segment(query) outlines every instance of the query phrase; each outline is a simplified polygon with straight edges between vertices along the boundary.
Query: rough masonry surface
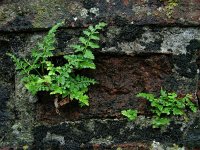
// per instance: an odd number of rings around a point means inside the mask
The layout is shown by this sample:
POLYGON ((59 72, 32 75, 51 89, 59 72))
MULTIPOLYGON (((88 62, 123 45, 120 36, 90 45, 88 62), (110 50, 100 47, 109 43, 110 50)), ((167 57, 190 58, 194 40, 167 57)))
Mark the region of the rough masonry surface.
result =
POLYGON ((166 17, 165 3, 155 0, 79 0, 75 1, 71 0, 18 0, 20 1, 2 0, 0 4, 0 114, 0 148, 21 148, 25 145, 34 150, 59 149, 79 150, 80 149, 112 149, 114 150, 120 147, 127 150, 140 149, 150 149, 152 144, 165 149, 172 147, 174 143, 189 149, 196 148, 200 148, 200 122, 198 114, 189 114, 190 122, 184 122, 182 118, 174 118, 175 121, 165 130, 153 129, 150 124, 148 105, 147 101, 134 97, 138 92, 151 92, 157 94, 161 87, 169 91, 174 91, 180 94, 192 93, 194 97, 194 102, 198 104, 198 99, 200 96, 199 68, 200 62, 200 30, 199 26, 200 20, 199 12, 200 4, 199 0, 181 0, 175 8, 171 18, 166 17), (95 58, 96 70, 86 70, 80 71, 80 73, 96 79, 99 83, 90 87, 89 94, 91 106, 80 108, 76 100, 60 109, 61 115, 56 114, 52 97, 45 93, 40 93, 36 96, 32 96, 19 81, 21 77, 14 70, 14 66, 10 59, 5 53, 12 52, 21 57, 28 57, 32 49, 55 23, 65 20, 65 24, 59 30, 56 36, 58 41, 55 53, 55 58, 60 62, 60 56, 71 52, 70 44, 76 42, 81 34, 82 30, 89 25, 102 21, 109 23, 107 27, 101 34, 100 49, 94 50, 95 58), (135 122, 129 122, 120 115, 121 109, 133 108, 138 109, 140 116, 135 122))

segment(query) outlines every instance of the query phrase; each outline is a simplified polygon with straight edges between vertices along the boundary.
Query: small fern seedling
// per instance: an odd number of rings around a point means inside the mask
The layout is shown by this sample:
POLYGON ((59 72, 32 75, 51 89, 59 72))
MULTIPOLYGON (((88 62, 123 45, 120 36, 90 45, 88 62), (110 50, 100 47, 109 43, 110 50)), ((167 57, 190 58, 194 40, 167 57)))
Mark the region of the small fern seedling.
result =
POLYGON ((122 110, 121 113, 123 116, 127 117, 129 121, 134 121, 137 117, 138 111, 137 110, 129 109, 127 110, 122 110))
POLYGON ((152 122, 153 128, 158 128, 160 127, 169 125, 171 121, 171 117, 174 116, 182 116, 186 117, 186 111, 189 110, 193 112, 196 112, 197 110, 197 106, 191 101, 192 97, 192 95, 190 94, 188 94, 184 97, 178 97, 178 96, 175 92, 171 93, 167 93, 165 90, 161 89, 160 92, 160 96, 156 98, 153 94, 147 93, 141 93, 137 94, 137 97, 145 98, 146 99, 150 102, 151 110, 151 111, 153 114, 152 122))

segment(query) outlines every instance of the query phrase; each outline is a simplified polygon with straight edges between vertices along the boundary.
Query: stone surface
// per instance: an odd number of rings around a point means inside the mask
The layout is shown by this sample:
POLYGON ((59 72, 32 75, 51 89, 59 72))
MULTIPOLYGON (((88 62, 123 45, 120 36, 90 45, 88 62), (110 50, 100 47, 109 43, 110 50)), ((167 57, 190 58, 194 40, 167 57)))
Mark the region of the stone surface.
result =
POLYGON ((13 64, 9 58, 6 54, 7 52, 11 51, 11 46, 9 42, 9 39, 5 38, 7 37, 2 38, 4 37, 0 37, 0 73, 1 71, 0 78, 1 80, 9 82, 12 80, 13 80, 14 74, 13 69, 14 71, 14 67, 13 64))
POLYGON ((107 29, 105 33, 108 38, 108 39, 105 44, 103 43, 104 48, 103 46, 102 52, 111 52, 111 53, 115 52, 129 55, 133 55, 136 53, 158 53, 171 54, 178 55, 183 54, 183 56, 188 53, 192 53, 194 54, 196 50, 197 52, 198 47, 194 47, 193 45, 199 46, 198 41, 200 38, 199 34, 200 32, 199 28, 195 27, 191 28, 169 27, 171 28, 159 27, 140 27, 133 25, 126 25, 122 27, 120 27, 112 26, 107 29))
MULTIPOLYGON (((139 110, 139 114, 148 116, 150 115, 146 101, 135 97, 138 92, 149 92, 158 93, 161 87, 170 91, 175 91, 181 94, 192 93, 195 98, 198 92, 197 83, 198 79, 199 57, 199 48, 200 30, 196 27, 185 28, 177 27, 172 27, 168 28, 164 27, 140 27, 129 24, 123 26, 109 26, 102 32, 100 44, 102 48, 94 51, 96 59, 97 70, 93 70, 79 71, 82 74, 96 79, 99 83, 89 89, 90 102, 90 106, 81 108, 76 101, 69 104, 60 109, 61 115, 56 114, 52 98, 41 92, 37 98, 30 95, 19 81, 19 77, 14 78, 13 65, 10 60, 4 53, 11 51, 22 58, 30 55, 31 49, 43 37, 46 32, 38 32, 10 33, 5 33, 0 37, 2 45, 2 58, 1 77, 6 85, 10 83, 15 83, 15 93, 10 93, 11 84, 5 89, 8 91, 2 90, 3 94, 7 92, 7 100, 9 105, 2 99, 4 107, 0 108, 4 113, 0 116, 4 121, 1 132, 2 136, 7 136, 3 140, 3 144, 8 146, 29 144, 33 143, 33 149, 39 149, 40 146, 45 149, 65 149, 66 147, 70 149, 116 149, 116 146, 123 146, 128 149, 135 148, 146 148, 153 140, 157 140, 165 145, 174 143, 181 144, 191 147, 199 146, 190 144, 195 140, 190 136, 183 137, 187 132, 193 134, 193 122, 189 122, 190 130, 185 130, 184 124, 178 124, 181 131, 177 131, 176 126, 171 126, 170 133, 164 134, 153 134, 154 130, 150 127, 149 122, 144 123, 142 120, 137 121, 138 128, 133 131, 138 133, 136 137, 131 134, 129 139, 126 137, 129 132, 122 129, 127 127, 123 120, 112 120, 115 119, 122 119, 121 110, 131 108, 135 108, 139 110), (88 120, 82 131, 76 133, 77 129, 74 127, 70 127, 70 133, 63 134, 68 128, 63 126, 67 120, 69 125, 80 123, 79 120, 88 120), (110 119, 110 121, 103 121, 103 125, 96 125, 99 129, 93 133, 89 131, 88 126, 94 124, 93 119, 97 119, 97 124, 101 124, 102 120, 110 119), (113 139, 114 130, 109 129, 115 124, 120 127, 122 132, 113 139), (105 126, 109 127, 105 132, 102 138, 99 130, 104 130, 105 126), (147 126, 150 135, 143 135, 144 130, 147 126), (175 136, 174 132, 179 137, 175 137, 166 143, 168 137, 175 136), (73 138, 85 138, 78 141, 73 138), (6 133, 4 129, 10 129, 6 133), (4 69, 9 66, 10 70, 4 69), (5 116, 10 113, 11 112, 10 116, 5 116), (13 94, 13 98, 9 97, 13 94), (43 131, 37 130, 41 128, 43 131), (55 128, 56 132, 52 132, 55 128), (141 141, 146 141, 141 144, 141 141), (34 103, 39 99, 35 105, 34 103)), ((60 29, 57 34, 58 41, 55 55, 61 62, 60 55, 71 52, 69 45, 77 41, 77 37, 81 34, 81 29, 60 29)), ((194 134, 195 138, 199 134, 194 134)), ((84 125, 86 122, 80 122, 84 125)), ((2 82, 3 88, 5 87, 2 82)))
MULTIPOLYGON (((187 143, 185 143, 185 135, 189 134, 189 132, 182 132, 180 124, 174 124, 164 131, 160 131, 159 129, 152 129, 149 123, 141 127, 141 123, 137 124, 138 123, 128 122, 124 120, 112 119, 101 120, 99 119, 86 120, 71 122, 64 122, 60 125, 48 126, 40 126, 34 129, 34 135, 35 139, 33 149, 46 149, 50 148, 54 150, 59 149, 68 149, 72 150, 85 149, 89 150, 96 149, 98 150, 103 149, 111 149, 115 150, 118 147, 130 149, 150 149, 151 145, 154 141, 158 142, 164 146, 162 147, 172 147, 173 143, 180 144, 184 144, 185 147, 189 147, 190 149, 195 148, 187 143), (51 136, 51 138, 48 137, 51 136)), ((188 126, 190 129, 199 124, 197 122, 191 125, 189 123, 188 126)), ((140 118, 138 118, 139 122, 141 122, 140 118)), ((195 141, 198 142, 198 140, 195 141)))
POLYGON ((193 147, 200 148, 200 140, 199 136, 200 132, 200 118, 198 114, 197 115, 196 117, 191 124, 187 129, 187 134, 184 135, 184 138, 183 143, 187 145, 189 146, 187 147, 193 147))
POLYGON ((7 38, 5 37, 0 37, 0 147, 3 145, 7 145, 2 141, 10 139, 9 138, 8 136, 7 136, 11 130, 10 125, 11 127, 12 122, 14 119, 14 115, 12 111, 7 106, 14 90, 14 84, 13 80, 14 76, 14 71, 13 73, 14 68, 13 64, 10 60, 6 54, 10 48, 10 44, 7 38))
POLYGON ((172 14, 170 18, 166 15, 167 13, 166 7, 167 3, 161 2, 157 0, 106 0, 98 1, 100 0, 95 0, 91 2, 87 0, 75 0, 77 1, 70 0, 64 1, 66 0, 25 0, 13 1, 5 0, 1 1, 0 8, 0 30, 3 31, 33 30, 41 29, 45 29, 50 27, 57 22, 60 22, 61 20, 65 20, 65 24, 64 27, 83 27, 95 22, 100 21, 104 21, 109 22, 110 25, 115 25, 124 26, 127 22, 128 24, 147 25, 163 25, 161 26, 170 25, 197 26, 200 22, 199 10, 200 2, 197 0, 183 0, 178 2, 178 6, 175 7, 172 14))
POLYGON ((172 63, 168 55, 150 55, 146 56, 139 55, 134 57, 125 55, 121 56, 111 55, 97 55, 96 58, 95 63, 97 67, 96 70, 91 70, 83 71, 80 73, 90 77, 95 78, 98 83, 90 88, 89 92, 90 102, 90 106, 81 108, 76 101, 60 109, 61 115, 55 114, 55 107, 53 101, 53 97, 46 97, 42 95, 45 93, 39 95, 40 101, 38 104, 38 119, 42 121, 58 122, 63 121, 63 118, 72 120, 92 118, 117 118, 121 117, 121 110, 129 108, 134 108, 138 109, 140 114, 144 114, 148 112, 146 109, 146 101, 136 98, 135 95, 140 92, 150 91, 155 92, 159 91, 162 86, 167 86, 164 78, 169 78, 172 73, 172 63))
MULTIPOLYGON (((53 97, 44 96, 40 93, 40 101, 37 108, 37 119, 44 122, 53 123, 58 123, 65 120, 73 120, 91 118, 120 118, 120 111, 124 108, 138 108, 141 114, 148 114, 145 101, 135 98, 135 95, 140 92, 159 92, 161 87, 170 91, 175 91, 181 94, 192 93, 195 99, 196 98, 198 75, 198 66, 196 62, 198 59, 198 40, 200 37, 200 32, 199 28, 182 28, 172 27, 170 28, 136 27, 132 25, 128 25, 124 27, 120 27, 112 26, 107 28, 102 34, 102 39, 101 44, 103 48, 95 51, 97 68, 95 71, 83 71, 82 74, 96 79, 100 84, 91 87, 89 94, 90 98, 90 106, 85 108, 80 108, 77 102, 74 102, 62 108, 61 109, 61 116, 57 116, 53 103, 53 97)), ((71 50, 69 48, 69 43, 73 43, 76 39, 73 31, 67 30, 61 30, 57 36, 59 41, 57 54, 66 53, 71 50)), ((76 37, 81 32, 77 32, 76 37)))
POLYGON ((199 103, 200 91, 199 72, 200 62, 200 29, 198 26, 200 22, 199 10, 200 6, 200 0, 185 0, 179 1, 178 5, 174 9, 171 18, 167 17, 166 7, 167 3, 156 0, 96 0, 92 1, 86 0, 17 0, 2 0, 0 3, 0 40, 0 149, 18 148, 22 149, 24 145, 28 145, 30 149, 36 150, 51 149, 60 150, 64 149, 75 150, 83 149, 90 150, 107 150, 120 148, 124 150, 145 149, 172 149, 174 143, 187 149, 199 149, 199 142, 200 127, 199 111, 195 114, 189 114, 190 122, 184 122, 182 118, 175 118, 170 126, 164 130, 162 129, 152 129, 149 117, 151 115, 148 109, 148 103, 144 100, 134 97, 139 92, 151 92, 157 94, 161 87, 170 91, 174 91, 180 94, 191 93, 194 98, 194 102, 199 103), (61 56, 71 52, 70 44, 75 43, 81 34, 82 29, 91 24, 95 24, 100 21, 104 21, 109 24, 101 33, 101 39, 100 44, 102 48, 94 51, 96 59, 97 70, 90 70, 80 71, 79 73, 96 79, 99 83, 91 87, 89 91, 90 101, 90 107, 80 108, 76 100, 60 109, 61 115, 56 114, 53 102, 53 98, 44 93, 39 93, 37 97, 31 96, 20 82, 20 77, 14 70, 14 65, 6 54, 8 52, 14 53, 20 57, 27 57, 36 43, 41 40, 51 26, 65 19, 65 24, 60 28, 56 36, 58 41, 55 53, 55 60, 62 62, 61 56), (140 115, 135 122, 129 122, 121 117, 120 110, 129 108, 134 108, 138 109, 140 115))
POLYGON ((11 124, 11 122, 12 122, 14 118, 12 112, 8 110, 7 105, 8 102, 10 98, 11 93, 13 90, 13 86, 11 84, 7 83, 1 81, 0 84, 0 147, 6 143, 3 143, 3 141, 9 139, 9 137, 7 137, 7 136, 11 130, 10 128, 11 124))

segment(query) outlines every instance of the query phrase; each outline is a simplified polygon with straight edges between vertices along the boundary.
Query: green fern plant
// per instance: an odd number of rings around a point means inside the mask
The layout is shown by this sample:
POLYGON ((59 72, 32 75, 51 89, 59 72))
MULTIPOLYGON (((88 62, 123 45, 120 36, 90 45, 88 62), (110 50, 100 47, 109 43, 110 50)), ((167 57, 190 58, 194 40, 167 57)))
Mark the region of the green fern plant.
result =
POLYGON ((137 110, 129 109, 127 110, 122 110, 121 113, 123 116, 127 117, 129 121, 134 121, 137 117, 138 110, 137 112, 137 110))
POLYGON ((53 57, 53 50, 56 50, 55 45, 56 41, 55 34, 57 30, 63 23, 59 23, 52 27, 48 33, 41 42, 37 44, 35 48, 32 51, 30 59, 24 58, 19 58, 12 54, 8 54, 12 59, 16 65, 16 69, 22 76, 21 80, 24 84, 27 89, 34 95, 40 91, 48 91, 52 95, 56 95, 56 107, 58 107, 57 104, 58 98, 62 99, 67 98, 71 100, 78 100, 81 106, 89 105, 89 98, 87 94, 86 94, 88 90, 88 86, 96 83, 96 81, 87 77, 75 74, 75 71, 88 68, 91 69, 96 69, 95 65, 93 61, 95 59, 92 50, 100 47, 97 41, 100 41, 99 34, 99 30, 103 29, 107 25, 102 22, 94 26, 91 26, 82 33, 85 35, 79 38, 79 44, 72 45, 71 47, 74 51, 74 54, 67 55, 63 56, 66 61, 65 65, 57 66, 52 62, 50 58, 53 57))
POLYGON ((160 94, 160 95, 157 99, 154 95, 154 94, 145 93, 141 93, 137 94, 137 97, 145 98, 146 99, 150 102, 151 110, 151 111, 153 114, 152 122, 153 128, 158 128, 164 126, 166 126, 170 124, 171 120, 170 118, 173 116, 182 116, 186 117, 186 110, 191 110, 189 111, 196 112, 197 110, 197 106, 195 106, 195 104, 191 102, 192 96, 193 95, 187 94, 186 96, 182 97, 177 97, 179 96, 175 93, 168 93, 164 90, 161 89, 160 94))

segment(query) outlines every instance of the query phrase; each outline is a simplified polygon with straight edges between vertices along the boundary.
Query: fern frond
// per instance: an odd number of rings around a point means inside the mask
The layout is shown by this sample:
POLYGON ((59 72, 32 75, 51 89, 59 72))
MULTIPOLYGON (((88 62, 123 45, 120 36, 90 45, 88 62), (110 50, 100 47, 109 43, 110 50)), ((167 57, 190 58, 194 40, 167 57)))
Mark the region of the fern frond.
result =
POLYGON ((155 98, 153 94, 145 93, 139 93, 135 96, 138 97, 144 98, 150 101, 153 101, 155 98))
POLYGON ((53 56, 53 52, 51 52, 55 49, 56 37, 56 30, 64 23, 58 23, 50 29, 48 33, 41 42, 40 41, 32 51, 31 55, 31 59, 21 59, 12 54, 8 54, 12 59, 16 65, 16 69, 23 75, 22 81, 27 89, 33 94, 35 94, 39 91, 49 91, 53 95, 60 95, 64 98, 68 96, 72 100, 74 99, 79 101, 81 106, 85 105, 89 106, 89 98, 86 94, 88 90, 88 86, 97 82, 93 79, 82 76, 78 75, 75 75, 74 71, 87 68, 95 69, 95 65, 93 61, 94 60, 94 56, 91 49, 99 48, 97 41, 100 39, 98 30, 100 30, 107 24, 101 23, 95 26, 90 26, 87 30, 83 31, 84 36, 79 38, 80 42, 79 44, 70 46, 74 49, 74 54, 70 55, 65 55, 64 57, 67 61, 67 63, 61 66, 55 66, 52 61, 48 58, 53 56))

